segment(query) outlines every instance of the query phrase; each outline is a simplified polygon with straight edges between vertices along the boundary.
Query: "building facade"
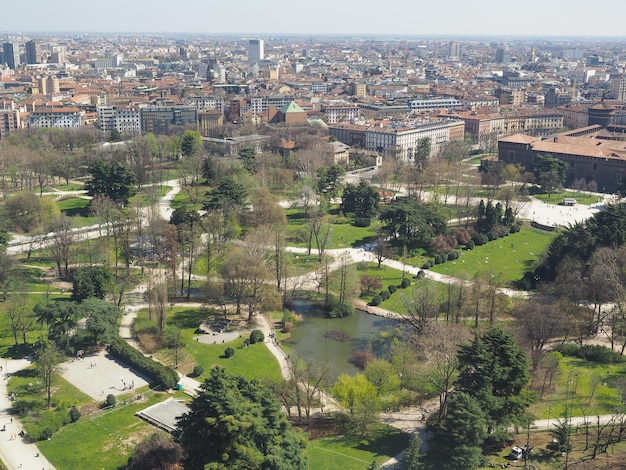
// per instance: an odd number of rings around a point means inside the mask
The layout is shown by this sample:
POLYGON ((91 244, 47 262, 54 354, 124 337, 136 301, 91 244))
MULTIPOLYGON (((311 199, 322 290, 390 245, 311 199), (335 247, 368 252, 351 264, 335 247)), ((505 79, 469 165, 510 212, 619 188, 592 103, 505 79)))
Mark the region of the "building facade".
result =
POLYGON ((82 126, 84 121, 84 113, 78 108, 68 108, 58 107, 60 108, 41 109, 31 112, 28 118, 29 127, 46 128, 78 128, 82 126))

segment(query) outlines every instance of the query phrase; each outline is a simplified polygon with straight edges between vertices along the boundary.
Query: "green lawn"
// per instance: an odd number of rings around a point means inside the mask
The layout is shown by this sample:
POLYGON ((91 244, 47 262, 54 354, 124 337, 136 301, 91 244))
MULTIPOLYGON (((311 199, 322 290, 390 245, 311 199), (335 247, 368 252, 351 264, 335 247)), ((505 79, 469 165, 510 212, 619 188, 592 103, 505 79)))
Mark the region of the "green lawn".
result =
POLYGON ((524 273, 531 270, 536 260, 547 248, 552 240, 556 236, 556 232, 547 232, 535 229, 525 224, 520 232, 489 242, 482 246, 477 246, 472 251, 463 250, 459 259, 442 264, 433 266, 431 271, 456 277, 472 278, 479 272, 489 272, 497 276, 500 281, 504 284, 520 279, 524 273))
POLYGON ((77 422, 64 427, 52 436, 50 440, 38 442, 38 447, 54 466, 59 469, 67 469, 78 468, 86 470, 115 470, 126 467, 126 463, 136 445, 153 433, 160 432, 156 428, 135 416, 136 412, 163 400, 162 396, 155 395, 142 402, 138 402, 124 407, 119 405, 109 413, 83 417, 77 422))
POLYGON ((365 470, 373 461, 378 466, 398 454, 408 446, 409 436, 405 433, 393 428, 379 424, 375 426, 370 435, 367 439, 352 439, 344 437, 337 437, 323 438, 310 441, 305 451, 308 461, 307 469, 312 470, 340 469, 345 470, 365 470))
POLYGON ((90 200, 76 197, 64 199, 57 201, 57 204, 62 213, 72 218, 74 227, 81 227, 95 225, 98 223, 97 217, 90 216, 89 209, 90 200))
POLYGON ((595 195, 590 194, 581 192, 573 191, 563 191, 561 192, 553 193, 549 195, 547 193, 533 194, 534 197, 546 203, 551 204, 560 204, 563 198, 572 198, 576 199, 577 203, 586 205, 590 205, 595 204, 599 202, 599 198, 595 195))
MULTIPOLYGON (((249 330, 242 331, 242 337, 228 343, 210 344, 194 341, 195 332, 202 321, 215 315, 201 308, 174 307, 168 314, 167 324, 178 325, 182 328, 182 336, 185 344, 184 352, 193 358, 194 363, 204 366, 205 376, 213 366, 218 365, 226 369, 233 374, 240 375, 250 379, 256 378, 260 379, 268 377, 280 378, 281 374, 278 362, 264 344, 257 344, 244 348, 244 341, 249 335, 249 330), (226 347, 231 347, 235 349, 235 355, 228 359, 223 357, 226 347)), ((139 312, 135 325, 135 331, 139 331, 148 326, 156 324, 154 319, 151 323, 147 318, 148 311, 144 309, 139 312)), ((156 352, 156 356, 167 362, 170 355, 164 351, 156 352)), ((203 377, 197 379, 202 381, 203 377)))
POLYGON ((142 188, 140 192, 131 198, 130 202, 138 204, 144 206, 148 206, 154 204, 159 200, 164 197, 166 193, 172 189, 171 187, 167 186, 154 185, 152 186, 147 186, 142 188))
MULTIPOLYGON (((376 236, 376 231, 379 226, 375 219, 370 227, 357 227, 352 224, 350 218, 342 217, 338 215, 329 215, 330 231, 330 237, 326 249, 345 248, 353 247, 364 244, 374 240, 376 236)), ((306 219, 302 210, 297 208, 286 209, 288 225, 286 229, 290 246, 306 247, 305 239, 309 233, 306 227, 306 219)), ((316 250, 315 240, 312 247, 316 250)), ((336 208, 329 212, 337 212, 336 208)))
POLYGON ((616 384, 617 381, 626 376, 626 364, 610 365, 593 363, 576 358, 565 357, 561 360, 560 373, 555 390, 551 393, 547 394, 532 407, 531 411, 540 419, 563 417, 566 405, 570 407, 570 416, 578 416, 614 413, 621 400, 616 384), (592 384, 596 380, 596 388, 591 398, 592 384))

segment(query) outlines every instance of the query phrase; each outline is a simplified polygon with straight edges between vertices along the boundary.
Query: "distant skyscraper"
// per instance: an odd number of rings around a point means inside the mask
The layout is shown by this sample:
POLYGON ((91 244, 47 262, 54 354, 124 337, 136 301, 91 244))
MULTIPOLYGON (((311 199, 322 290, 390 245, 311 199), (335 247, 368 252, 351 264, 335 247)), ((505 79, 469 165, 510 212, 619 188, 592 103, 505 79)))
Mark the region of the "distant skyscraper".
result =
POLYGON ((25 46, 26 56, 26 63, 29 64, 34 64, 38 63, 37 53, 37 49, 36 44, 34 40, 31 40, 26 42, 25 46))
POLYGON ((264 60, 264 41, 260 39, 250 39, 249 42, 249 62, 253 63, 254 62, 258 62, 264 60))
POLYGON ((463 44, 460 42, 454 42, 454 41, 449 43, 449 50, 448 57, 453 58, 458 58, 462 56, 463 50, 463 44))
POLYGON ((503 63, 504 62, 505 54, 505 50, 503 47, 499 47, 496 51, 495 62, 499 63, 503 63))
POLYGON ((3 44, 3 61, 7 64, 9 68, 15 70, 20 65, 19 52, 19 48, 16 44, 7 42, 3 44))

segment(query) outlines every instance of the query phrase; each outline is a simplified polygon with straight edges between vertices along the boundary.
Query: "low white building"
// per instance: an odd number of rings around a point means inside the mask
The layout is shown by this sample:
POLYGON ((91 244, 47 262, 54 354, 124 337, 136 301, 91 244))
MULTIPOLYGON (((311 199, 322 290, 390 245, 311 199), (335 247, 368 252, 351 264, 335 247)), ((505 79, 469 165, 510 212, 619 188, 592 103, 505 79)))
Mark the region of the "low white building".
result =
POLYGON ((83 125, 84 113, 77 108, 66 108, 58 107, 60 108, 39 109, 30 113, 28 121, 30 127, 47 128, 78 128, 83 125))

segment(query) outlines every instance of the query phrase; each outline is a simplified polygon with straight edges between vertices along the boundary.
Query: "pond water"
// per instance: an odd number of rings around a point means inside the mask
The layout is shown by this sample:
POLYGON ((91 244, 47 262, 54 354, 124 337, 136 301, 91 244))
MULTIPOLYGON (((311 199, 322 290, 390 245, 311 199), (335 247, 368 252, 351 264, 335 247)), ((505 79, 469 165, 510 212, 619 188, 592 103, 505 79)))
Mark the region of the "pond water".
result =
POLYGON ((286 340, 285 344, 296 350, 299 356, 306 360, 330 366, 330 375, 333 380, 343 373, 354 375, 362 370, 348 362, 355 351, 366 349, 372 336, 385 329, 396 321, 368 314, 360 310, 356 310, 353 316, 341 318, 328 318, 321 305, 307 301, 298 301, 293 308, 295 312, 302 316, 302 321, 292 330, 290 338, 286 340), (341 338, 346 340, 339 341, 331 337, 341 338))

